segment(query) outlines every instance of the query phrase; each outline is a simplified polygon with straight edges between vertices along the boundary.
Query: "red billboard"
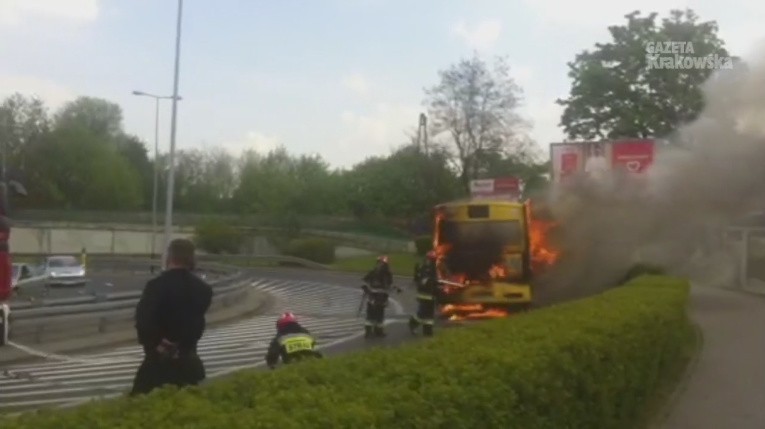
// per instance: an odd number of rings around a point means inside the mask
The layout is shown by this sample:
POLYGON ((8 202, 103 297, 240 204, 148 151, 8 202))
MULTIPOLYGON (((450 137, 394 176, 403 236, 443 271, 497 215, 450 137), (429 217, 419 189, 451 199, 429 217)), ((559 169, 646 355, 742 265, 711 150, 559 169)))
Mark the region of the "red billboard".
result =
POLYGON ((561 143, 551 143, 552 180, 556 183, 561 183, 578 176, 582 176, 598 180, 608 177, 612 171, 621 170, 634 174, 642 174, 653 164, 655 156, 655 141, 648 139, 626 139, 622 140, 561 143))
POLYGON ((612 164, 613 168, 622 168, 631 173, 644 173, 654 160, 654 140, 622 140, 614 142, 612 149, 612 164))

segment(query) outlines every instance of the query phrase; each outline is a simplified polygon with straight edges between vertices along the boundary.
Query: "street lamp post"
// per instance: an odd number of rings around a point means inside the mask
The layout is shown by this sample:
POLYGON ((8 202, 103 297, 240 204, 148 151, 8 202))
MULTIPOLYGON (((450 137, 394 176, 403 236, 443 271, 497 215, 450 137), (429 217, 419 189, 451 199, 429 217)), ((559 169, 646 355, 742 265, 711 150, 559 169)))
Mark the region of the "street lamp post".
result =
POLYGON ((166 202, 165 223, 164 239, 163 264, 166 260, 166 253, 171 239, 172 227, 172 217, 174 190, 175 156, 177 111, 180 57, 181 26, 182 20, 182 12, 183 0, 178 0, 175 55, 174 78, 172 105, 171 132, 170 140, 169 161, 169 170, 167 184, 166 202))
MULTIPOLYGON (((159 136, 159 101, 165 99, 172 99, 174 96, 161 96, 148 93, 141 91, 133 91, 133 95, 150 97, 155 100, 155 130, 154 153, 154 169, 153 180, 152 203, 152 228, 151 259, 153 260, 155 256, 157 220, 158 190, 159 158, 158 144, 159 136)), ((182 96, 177 98, 181 100, 182 96)))

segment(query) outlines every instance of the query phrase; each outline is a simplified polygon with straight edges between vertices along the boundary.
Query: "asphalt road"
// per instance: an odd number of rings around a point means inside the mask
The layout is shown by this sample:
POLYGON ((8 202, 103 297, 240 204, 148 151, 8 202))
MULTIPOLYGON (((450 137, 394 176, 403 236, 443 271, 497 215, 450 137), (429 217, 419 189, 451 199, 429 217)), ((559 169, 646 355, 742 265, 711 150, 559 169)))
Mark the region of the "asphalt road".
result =
POLYGON ((37 300, 45 298, 52 299, 64 298, 83 295, 96 294, 134 290, 139 290, 143 288, 146 282, 151 276, 147 274, 125 273, 112 273, 101 272, 87 275, 89 281, 85 286, 65 285, 59 285, 46 288, 43 282, 36 282, 21 286, 12 296, 10 300, 11 306, 14 302, 27 301, 31 299, 37 300))
MULTIPOLYGON (((359 275, 332 273, 300 269, 264 269, 251 269, 254 280, 253 287, 269 292, 274 299, 273 304, 265 314, 257 316, 207 331, 200 344, 200 354, 206 365, 209 380, 245 367, 262 366, 268 343, 275 332, 274 323, 278 314, 285 311, 293 311, 316 336, 321 348, 327 356, 358 350, 370 346, 395 346, 413 338, 404 325, 415 299, 407 279, 398 279, 397 284, 405 291, 395 296, 388 310, 388 337, 380 339, 363 340, 363 316, 356 316, 361 296, 359 275)), ((142 350, 137 346, 128 346, 84 355, 56 356, 50 359, 11 366, 5 375, 0 374, 0 411, 12 412, 46 407, 75 405, 92 399, 119 396, 130 388, 135 371, 142 357, 142 350)))

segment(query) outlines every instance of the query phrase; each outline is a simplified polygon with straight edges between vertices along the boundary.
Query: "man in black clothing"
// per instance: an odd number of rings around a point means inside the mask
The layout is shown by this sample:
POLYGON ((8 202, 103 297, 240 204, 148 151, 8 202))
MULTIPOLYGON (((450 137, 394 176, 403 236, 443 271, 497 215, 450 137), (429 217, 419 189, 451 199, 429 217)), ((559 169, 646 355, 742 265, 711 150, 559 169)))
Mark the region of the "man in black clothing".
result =
POLYGON ((186 239, 176 239, 169 244, 165 271, 147 283, 137 306, 135 317, 138 340, 144 350, 144 359, 136 374, 131 395, 147 393, 155 388, 170 384, 180 387, 197 384, 206 377, 203 363, 197 354, 197 345, 205 329, 205 314, 211 304, 212 287, 192 272, 195 267, 195 249, 193 243, 186 239))
POLYGON ((389 263, 387 256, 380 256, 374 268, 364 276, 363 280, 366 284, 362 288, 367 297, 366 317, 365 328, 365 338, 369 338, 374 335, 380 337, 385 336, 384 327, 385 311, 392 286, 393 278, 389 263))
POLYGON ((417 301, 418 307, 416 315, 411 316, 409 323, 410 331, 414 334, 419 326, 422 326, 424 336, 432 336, 434 324, 436 303, 435 301, 439 291, 439 285, 436 267, 436 252, 430 251, 426 256, 425 262, 419 267, 414 278, 417 289, 417 301))
POLYGON ((270 343, 265 359, 268 366, 272 369, 277 365, 280 356, 284 364, 288 364, 308 358, 321 358, 322 354, 315 349, 316 345, 316 341, 307 329, 300 325, 296 317, 291 312, 286 312, 280 316, 276 323, 277 333, 270 343))

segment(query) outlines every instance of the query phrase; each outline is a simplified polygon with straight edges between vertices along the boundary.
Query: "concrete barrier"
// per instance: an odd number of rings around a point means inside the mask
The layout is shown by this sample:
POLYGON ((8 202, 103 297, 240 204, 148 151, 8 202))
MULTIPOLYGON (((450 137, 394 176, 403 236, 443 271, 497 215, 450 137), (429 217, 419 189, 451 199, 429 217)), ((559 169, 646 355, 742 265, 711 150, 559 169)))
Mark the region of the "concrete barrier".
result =
MULTIPOLYGON (((152 232, 150 226, 121 224, 117 225, 42 223, 15 222, 10 239, 10 245, 13 253, 26 254, 79 254, 83 248, 90 254, 150 254, 152 247, 152 232)), ((304 234, 330 239, 353 246, 387 252, 401 252, 414 251, 414 243, 406 240, 397 240, 342 232, 305 229, 304 234)), ((249 238, 249 242, 244 244, 248 253, 258 255, 277 253, 264 235, 276 230, 272 228, 263 228, 258 234, 249 238)), ((192 227, 175 227, 171 238, 191 238, 195 235, 192 227)), ((155 237, 154 250, 160 254, 164 241, 163 231, 158 231, 155 237)))

